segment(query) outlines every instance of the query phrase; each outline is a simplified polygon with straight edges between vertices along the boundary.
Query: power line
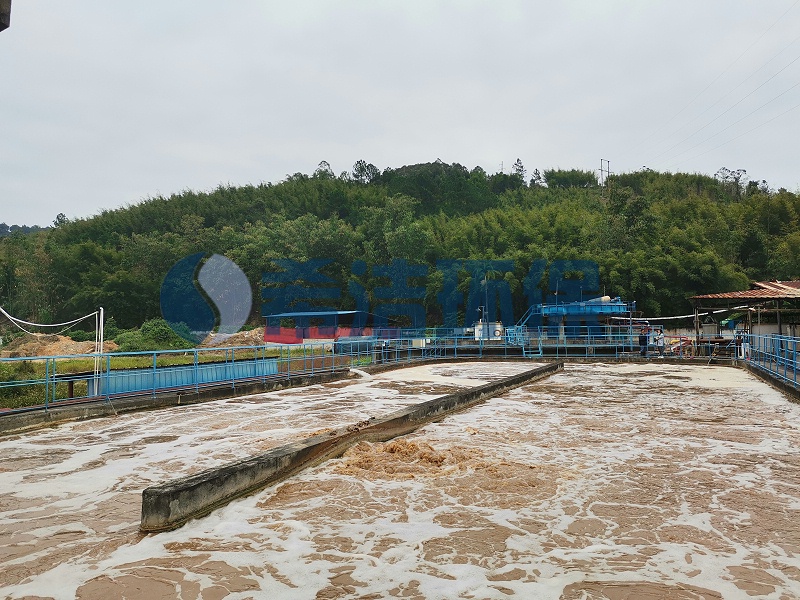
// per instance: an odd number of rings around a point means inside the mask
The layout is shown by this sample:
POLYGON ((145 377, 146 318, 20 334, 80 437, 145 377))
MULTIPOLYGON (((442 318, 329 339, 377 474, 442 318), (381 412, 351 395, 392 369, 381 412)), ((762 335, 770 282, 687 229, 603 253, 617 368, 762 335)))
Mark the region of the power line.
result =
POLYGON ((724 100, 758 73, 800 39, 800 36, 798 36, 775 54, 752 73, 744 79, 731 90, 703 111, 696 116, 682 127, 675 132, 685 128, 692 124, 717 105, 724 100))
POLYGON ((41 324, 30 322, 14 317, 4 310, 2 306, 0 306, 0 312, 12 321, 17 323, 21 323, 27 325, 41 327, 58 327, 75 324, 83 320, 95 315, 97 311, 85 316, 67 322, 54 324, 41 324))
POLYGON ((800 1, 800 0, 795 0, 795 2, 781 15, 752 43, 720 73, 700 92, 682 108, 677 112, 661 127, 653 132, 643 140, 637 144, 633 146, 632 150, 636 149, 656 135, 667 129, 672 122, 708 90, 724 75, 747 53, 764 38, 765 35, 793 9, 800 1))
MULTIPOLYGON (((701 127, 685 138, 649 160, 654 161, 687 141, 716 121, 733 109, 782 72, 800 59, 800 54, 797 57, 750 92, 716 117, 701 127)), ((795 87, 796 85, 783 92, 754 111, 754 112, 781 96, 795 87)), ((724 131, 733 125, 730 125, 721 131, 724 131)), ((679 155, 689 150, 678 153, 679 155)), ((754 113, 750 112, 747 116, 754 113)), ((697 146, 693 146, 690 150, 697 146)), ((740 119, 737 123, 743 119, 740 119)))
POLYGON ((800 85, 800 81, 780 94, 774 97, 749 113, 718 132, 691 147, 678 153, 669 160, 673 160, 682 154, 684 154, 704 144, 714 138, 720 135, 732 127, 743 121, 766 106, 800 85))
POLYGON ((689 158, 674 164, 676 166, 699 157, 728 144, 744 136, 777 119, 800 107, 800 103, 776 116, 729 140, 715 147, 689 158))

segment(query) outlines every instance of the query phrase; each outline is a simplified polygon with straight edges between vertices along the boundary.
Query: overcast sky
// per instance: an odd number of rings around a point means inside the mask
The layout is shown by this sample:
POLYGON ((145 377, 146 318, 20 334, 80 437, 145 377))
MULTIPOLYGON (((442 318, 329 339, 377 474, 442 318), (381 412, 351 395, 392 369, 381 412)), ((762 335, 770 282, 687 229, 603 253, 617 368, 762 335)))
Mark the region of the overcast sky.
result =
POLYGON ((12 0, 11 27, 0 34, 0 223, 49 225, 60 211, 74 219, 186 189, 209 190, 220 184, 278 182, 294 172, 310 173, 326 159, 338 175, 362 158, 381 169, 439 159, 496 172, 520 158, 528 170, 553 168, 597 170, 606 158, 615 173, 642 168, 713 174, 721 167, 746 169, 750 178, 795 191, 800 184, 800 0, 531 1, 259 1, 155 0, 139 2, 12 0))

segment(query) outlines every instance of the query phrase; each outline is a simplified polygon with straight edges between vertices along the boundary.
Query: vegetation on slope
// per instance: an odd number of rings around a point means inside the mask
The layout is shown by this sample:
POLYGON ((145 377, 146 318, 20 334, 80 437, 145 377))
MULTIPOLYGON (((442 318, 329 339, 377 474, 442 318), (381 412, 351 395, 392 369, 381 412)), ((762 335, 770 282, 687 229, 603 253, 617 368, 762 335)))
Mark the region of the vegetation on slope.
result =
MULTIPOLYGON (((487 174, 485 170, 437 161, 381 171, 362 160, 349 172, 336 176, 324 161, 312 175, 294 174, 280 183, 238 187, 222 186, 210 192, 185 191, 167 198, 156 197, 122 209, 104 211, 93 218, 69 221, 60 214, 52 229, 24 233, 19 230, 0 238, 0 304, 17 316, 39 322, 66 320, 103 306, 120 328, 129 329, 160 316, 159 289, 164 276, 178 259, 200 252, 224 254, 244 270, 254 289, 253 323, 259 320, 261 273, 278 269, 274 260, 334 259, 323 270, 343 292, 338 308, 355 308, 349 284, 365 286, 368 295, 385 282, 371 274, 370 267, 401 259, 428 266, 425 301, 429 326, 442 321, 437 295, 444 285, 436 261, 451 259, 513 261, 513 269, 501 274, 512 289, 517 317, 527 305, 523 287, 534 260, 593 260, 600 266, 600 291, 634 300, 649 315, 679 314, 691 309, 687 298, 695 294, 747 288, 749 280, 800 278, 800 195, 784 190, 771 190, 765 182, 746 181, 745 172, 722 169, 715 176, 660 173, 648 170, 611 177, 602 188, 591 171, 550 169, 528 175, 519 160, 510 173, 487 174), (354 274, 354 260, 366 262, 365 274, 354 274)), ((540 283, 546 288, 546 271, 540 283)))

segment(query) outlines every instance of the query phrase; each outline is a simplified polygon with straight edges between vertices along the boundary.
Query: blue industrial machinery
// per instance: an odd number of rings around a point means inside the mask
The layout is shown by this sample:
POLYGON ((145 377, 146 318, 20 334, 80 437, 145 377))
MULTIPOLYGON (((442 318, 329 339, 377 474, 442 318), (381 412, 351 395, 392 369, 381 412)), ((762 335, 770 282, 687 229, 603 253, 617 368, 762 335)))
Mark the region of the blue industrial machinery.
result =
POLYGON ((569 320, 578 320, 582 317, 588 321, 598 317, 620 316, 633 313, 635 309, 635 302, 625 302, 619 297, 611 299, 608 295, 590 300, 556 304, 542 304, 532 305, 515 326, 526 326, 535 317, 547 317, 548 319, 565 317, 569 320))
POLYGON ((544 345, 550 344, 547 340, 557 340, 563 343, 572 338, 586 339, 589 344, 593 338, 602 338, 608 343, 618 337, 628 338, 632 335, 633 317, 635 310, 635 302, 625 302, 619 297, 614 298, 605 296, 589 300, 564 303, 532 305, 514 327, 507 327, 506 332, 507 343, 522 346, 525 355, 542 355, 544 345))

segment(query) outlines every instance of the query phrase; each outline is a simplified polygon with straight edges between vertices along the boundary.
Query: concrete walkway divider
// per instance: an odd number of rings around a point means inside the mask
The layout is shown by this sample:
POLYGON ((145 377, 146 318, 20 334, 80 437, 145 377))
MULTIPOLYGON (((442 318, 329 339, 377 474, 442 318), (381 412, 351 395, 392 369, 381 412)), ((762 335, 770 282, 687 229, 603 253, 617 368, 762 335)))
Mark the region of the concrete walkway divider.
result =
POLYGON ((177 528, 191 519, 204 516, 236 499, 278 482, 306 468, 341 455, 351 446, 360 441, 383 441, 409 433, 428 423, 437 421, 456 411, 469 407, 512 389, 546 377, 563 369, 563 362, 556 362, 493 382, 447 395, 396 411, 379 419, 373 418, 326 433, 274 448, 262 454, 147 488, 142 492, 142 509, 140 531, 148 533, 165 531, 177 528))

